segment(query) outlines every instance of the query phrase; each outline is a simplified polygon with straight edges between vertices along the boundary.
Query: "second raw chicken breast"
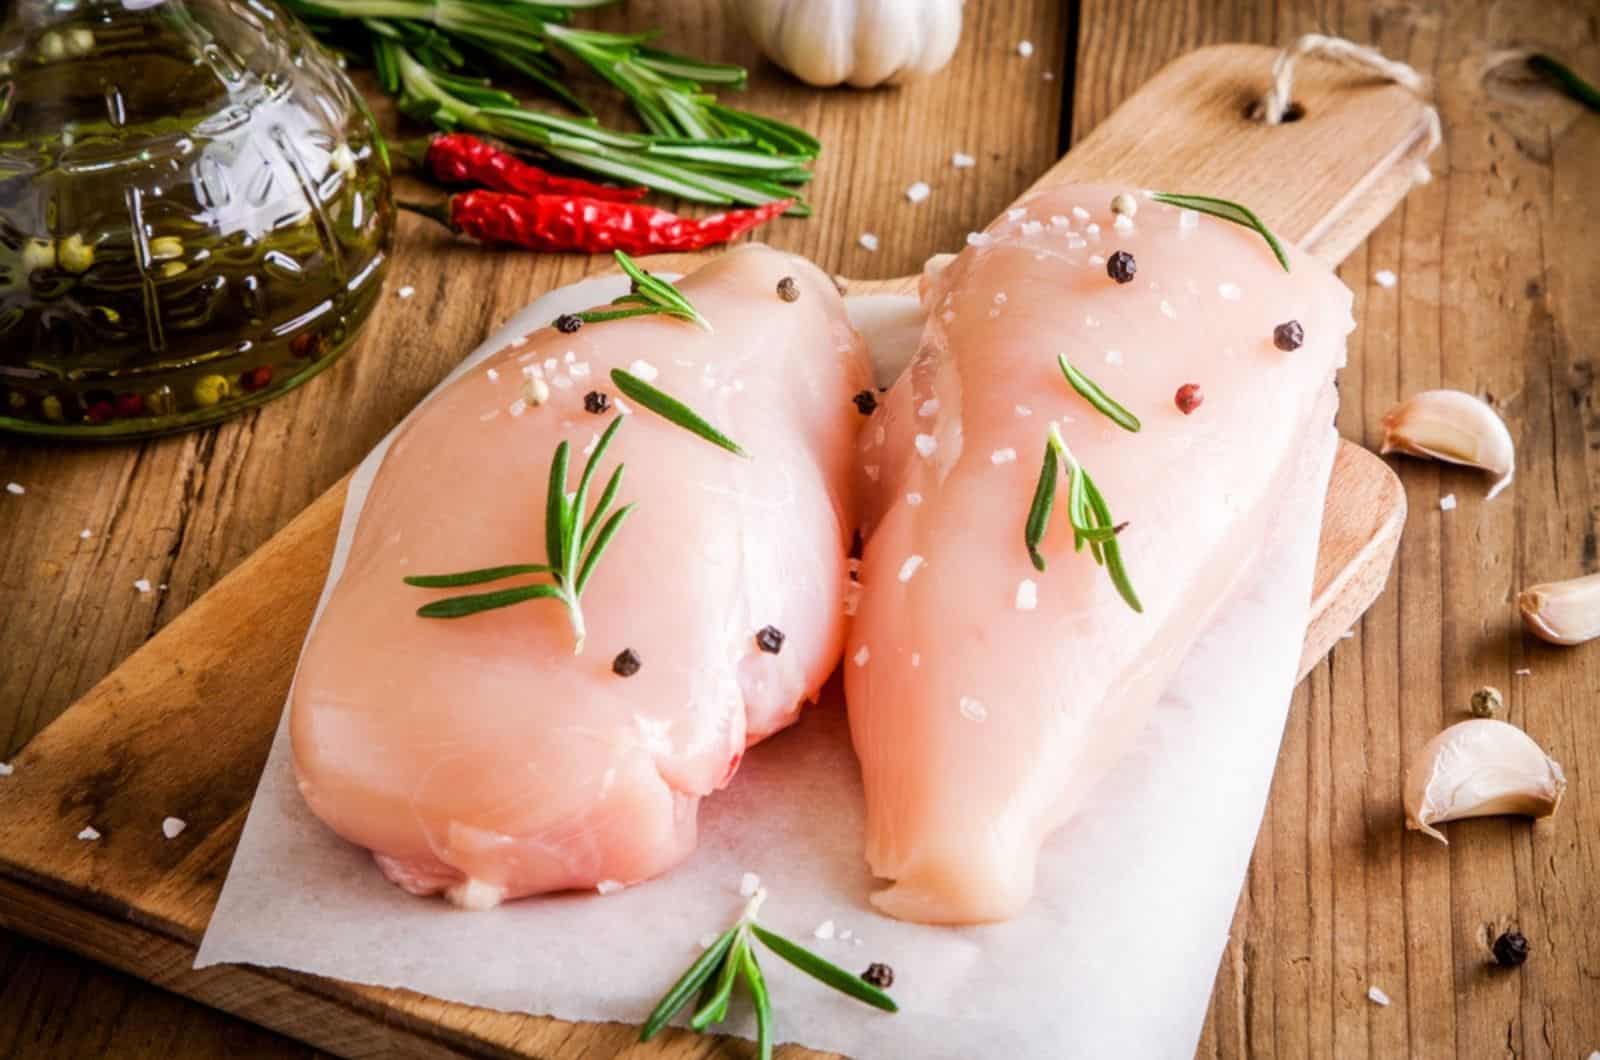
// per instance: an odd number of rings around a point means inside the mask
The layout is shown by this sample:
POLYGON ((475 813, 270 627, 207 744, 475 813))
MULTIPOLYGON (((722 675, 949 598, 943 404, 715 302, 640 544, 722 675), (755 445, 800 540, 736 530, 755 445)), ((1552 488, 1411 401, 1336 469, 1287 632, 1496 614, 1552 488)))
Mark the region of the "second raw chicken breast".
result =
MULTIPOLYGON (((386 876, 405 889, 476 907, 542 891, 597 887, 603 892, 664 872, 693 850, 698 801, 730 781, 747 746, 791 723, 835 667, 843 641, 846 552, 856 521, 851 458, 861 418, 851 398, 867 381, 864 351, 832 282, 808 262, 754 246, 719 258, 682 281, 681 291, 715 330, 659 316, 547 328, 492 357, 436 395, 402 428, 380 468, 355 533, 350 559, 305 649, 292 693, 290 723, 299 788, 313 811, 340 835, 373 851, 386 876), (635 505, 581 594, 586 650, 574 655, 576 623, 557 599, 539 599, 448 621, 418 617, 417 607, 452 593, 409 586, 402 577, 545 561, 547 483, 558 442, 572 446, 571 490, 587 457, 617 415, 624 419, 588 493, 592 505, 617 464, 627 465, 614 506, 635 505), (607 375, 625 370, 681 400, 744 447, 745 460, 622 398, 607 375)), ((551 580, 533 573, 468 592, 551 580)))
POLYGON ((874 873, 893 882, 872 900, 896 918, 943 923, 987 922, 1015 915, 1031 897, 1038 849, 1127 751, 1182 659, 1251 564, 1279 514, 1280 500, 1307 447, 1326 437, 1335 405, 1331 383, 1353 325, 1350 294, 1327 268, 1292 248, 1287 272, 1257 232, 1138 196, 1136 216, 1116 218, 1109 205, 1121 188, 1078 186, 1045 190, 1019 204, 923 286, 929 318, 920 351, 887 396, 861 444, 868 524, 859 611, 846 651, 845 678, 851 728, 866 784, 868 861, 874 873), (1124 566, 1128 593, 1074 541, 1068 511, 1075 460, 1098 490, 1124 566), (1025 533, 1052 424, 1063 442, 1053 516, 1038 546, 1043 572, 1031 560, 1025 533), (1141 424, 1130 431, 1066 379, 1058 355, 1141 424))

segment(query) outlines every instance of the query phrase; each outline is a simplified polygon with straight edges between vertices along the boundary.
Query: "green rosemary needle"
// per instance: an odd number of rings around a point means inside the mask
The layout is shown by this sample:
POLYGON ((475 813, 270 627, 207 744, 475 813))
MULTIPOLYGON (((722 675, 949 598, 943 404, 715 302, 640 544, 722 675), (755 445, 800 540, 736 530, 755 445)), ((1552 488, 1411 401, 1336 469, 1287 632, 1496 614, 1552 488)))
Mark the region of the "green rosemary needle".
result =
POLYGON ((1252 229, 1262 236, 1285 271, 1290 271, 1290 264, 1286 253, 1281 243, 1253 211, 1237 203, 1215 197, 1161 192, 1151 195, 1154 201, 1189 209, 1223 219, 1252 229))
POLYGON ((1565 93, 1591 110, 1600 113, 1600 91, 1586 81, 1564 64, 1550 56, 1542 54, 1534 54, 1527 59, 1529 67, 1554 79, 1565 93))
POLYGON ((549 574, 553 581, 440 599, 418 608, 417 615, 427 618, 460 618, 536 599, 557 599, 565 605, 575 636, 575 655, 583 651, 586 629, 580 600, 597 564, 634 506, 630 504, 611 511, 622 481, 623 465, 616 465, 597 502, 587 513, 589 490, 597 468, 625 418, 618 415, 599 438, 581 474, 577 491, 569 497, 566 492, 570 447, 565 440, 558 445, 552 460, 546 495, 545 540, 547 563, 505 565, 442 575, 407 576, 402 581, 418 588, 450 588, 477 585, 529 574, 549 574))
POLYGON ((712 331, 711 325, 674 286, 640 268, 634 260, 622 251, 614 251, 615 260, 632 282, 630 293, 615 300, 612 305, 622 308, 590 310, 573 315, 585 324, 649 315, 666 315, 692 323, 707 331, 712 331))
POLYGON ((1122 598, 1136 613, 1144 611, 1126 570, 1116 538, 1117 528, 1105 500, 1089 475, 1066 446, 1056 426, 1051 424, 1038 481, 1025 528, 1025 542, 1033 565, 1042 573, 1047 567, 1039 548, 1053 511, 1056 494, 1056 474, 1063 466, 1068 476, 1067 514, 1074 536, 1074 549, 1081 550, 1086 543, 1097 564, 1103 565, 1122 598))
POLYGON ((649 1041, 699 993, 689 1024, 691 1029, 702 1032, 725 1019, 734 987, 742 982, 751 996, 756 1016, 760 1056, 765 1060, 772 1056, 773 1019, 770 992, 756 955, 757 940, 787 962, 831 988, 889 1013, 898 1012, 898 1006, 886 992, 760 924, 755 920, 767 893, 763 887, 751 898, 740 918, 691 964, 660 1000, 641 1028, 640 1042, 649 1041))
POLYGON ((680 401, 635 375, 621 369, 611 369, 610 376, 613 382, 622 393, 642 407, 726 450, 740 456, 749 456, 742 447, 680 401))
POLYGON ((1096 383, 1069 362, 1064 354, 1058 356, 1058 363, 1061 371, 1071 386, 1094 407, 1118 425, 1131 432, 1138 432, 1141 428, 1141 421, 1122 405, 1113 399, 1096 383))

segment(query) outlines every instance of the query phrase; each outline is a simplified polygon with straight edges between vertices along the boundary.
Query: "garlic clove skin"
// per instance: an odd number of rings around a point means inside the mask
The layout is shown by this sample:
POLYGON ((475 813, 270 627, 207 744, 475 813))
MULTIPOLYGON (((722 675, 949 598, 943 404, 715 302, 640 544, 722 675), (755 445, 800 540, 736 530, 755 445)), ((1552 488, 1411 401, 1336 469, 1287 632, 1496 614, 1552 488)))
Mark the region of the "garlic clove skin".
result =
POLYGON ((1458 819, 1506 814, 1545 817, 1555 813, 1567 784, 1563 771, 1521 728, 1493 719, 1471 719, 1454 724, 1429 740, 1406 775, 1403 796, 1408 826, 1448 844, 1448 840, 1432 825, 1458 819))
POLYGON ((1480 468, 1498 476, 1485 498, 1492 499, 1512 481, 1514 473, 1514 444, 1505 423, 1489 405, 1470 394, 1453 390, 1430 390, 1412 396, 1389 411, 1382 420, 1384 435, 1380 453, 1396 452, 1480 468))
POLYGON ((1600 636, 1600 573, 1559 582, 1536 585, 1518 594, 1518 603, 1525 629, 1550 643, 1566 646, 1576 645, 1600 636))

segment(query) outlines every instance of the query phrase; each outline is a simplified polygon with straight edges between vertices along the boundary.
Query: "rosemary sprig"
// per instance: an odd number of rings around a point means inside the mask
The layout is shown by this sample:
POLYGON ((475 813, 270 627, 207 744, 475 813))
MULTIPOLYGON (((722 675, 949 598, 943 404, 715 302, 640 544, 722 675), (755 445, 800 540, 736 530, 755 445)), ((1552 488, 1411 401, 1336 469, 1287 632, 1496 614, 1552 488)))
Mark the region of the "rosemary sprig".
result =
POLYGON ((1215 197, 1161 192, 1151 195, 1152 200, 1211 215, 1252 229, 1262 236, 1285 271, 1290 271, 1290 264, 1286 253, 1281 243, 1253 211, 1237 203, 1215 197))
MULTIPOLYGON (((706 86, 743 87, 747 75, 741 67, 701 61, 650 47, 651 34, 618 34, 569 26, 573 10, 602 6, 605 0, 285 0, 319 37, 356 59, 368 55, 384 91, 398 98, 401 111, 446 130, 467 129, 524 145, 570 166, 700 202, 756 204, 794 196, 789 186, 807 181, 820 145, 810 134, 785 123, 720 104, 706 86), (563 82, 565 72, 559 56, 576 60, 628 98, 646 133, 627 133, 598 126, 581 100, 563 82), (531 109, 490 78, 487 70, 529 80, 583 117, 575 119, 531 109)), ((799 202, 788 213, 801 217, 810 211, 799 202)))
POLYGON ((550 574, 552 581, 442 599, 419 607, 417 615, 427 618, 459 618, 536 599, 557 599, 565 605, 575 636, 575 655, 583 651, 586 629, 580 600, 597 564, 634 506, 630 504, 611 511, 623 478, 623 465, 617 464, 592 510, 587 511, 589 491, 598 465, 625 418, 617 415, 599 438, 583 470, 576 492, 569 497, 566 491, 570 451, 569 442, 561 441, 553 456, 547 488, 545 530, 546 563, 505 565, 442 575, 407 576, 402 581, 418 588, 449 588, 478 585, 527 574, 550 574))
POLYGON ((576 315, 584 324, 647 315, 666 315, 692 323, 707 331, 713 330, 710 324, 675 286, 652 275, 638 266, 629 255, 619 250, 614 252, 615 259, 622 270, 632 280, 630 293, 615 300, 612 304, 623 308, 604 310, 590 310, 576 315))
POLYGON ((1552 57, 1544 54, 1534 54, 1527 59, 1529 67, 1554 79, 1566 94, 1591 110, 1600 113, 1600 91, 1586 81, 1564 64, 1552 57))
POLYGON ((749 456, 742 447, 680 401, 635 375, 621 369, 611 369, 610 376, 613 382, 623 394, 644 408, 720 447, 739 456, 749 456))
POLYGON ((1039 478, 1025 527, 1025 541, 1031 561, 1037 570, 1044 572, 1047 565, 1039 549, 1054 508, 1057 471, 1064 467, 1068 476, 1067 515, 1074 534, 1074 549, 1080 551, 1086 543, 1097 564, 1105 566, 1114 585, 1126 603, 1136 612, 1142 613, 1143 609, 1126 570, 1116 538, 1118 530, 1103 496, 1089 475, 1066 446, 1056 426, 1051 424, 1039 478))
POLYGON ((1097 384, 1069 362, 1063 353, 1057 356, 1059 367, 1069 384, 1094 407, 1124 429, 1134 433, 1141 429, 1141 421, 1122 405, 1113 399, 1097 384))
POLYGON ((768 893, 762 888, 751 898, 740 918, 694 961, 665 994, 641 1027, 640 1042, 649 1041, 700 992, 688 1026, 699 1032, 725 1020, 734 987, 741 981, 750 993, 757 1020, 758 1043, 762 1060, 771 1058, 773 1025, 770 992, 756 956, 756 940, 787 962, 831 988, 889 1013, 898 1012, 898 1006, 887 993, 783 936, 760 925, 755 918, 768 893))

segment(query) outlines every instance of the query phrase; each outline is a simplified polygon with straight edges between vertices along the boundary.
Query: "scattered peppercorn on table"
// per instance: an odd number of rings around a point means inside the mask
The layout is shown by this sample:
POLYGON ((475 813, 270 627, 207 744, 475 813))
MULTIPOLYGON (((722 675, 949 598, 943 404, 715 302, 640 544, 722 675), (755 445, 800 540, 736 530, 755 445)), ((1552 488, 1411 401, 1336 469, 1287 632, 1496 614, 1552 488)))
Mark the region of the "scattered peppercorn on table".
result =
MULTIPOLYGON (((1256 0, 1206 0, 1181 20, 1161 2, 971 2, 955 62, 937 79, 892 92, 818 94, 761 64, 712 0, 635 2, 597 19, 614 27, 662 26, 667 41, 752 66, 751 106, 815 131, 823 141, 809 220, 772 221, 762 236, 852 277, 903 275, 995 213, 1061 154, 1057 129, 1079 138, 1171 58, 1215 40, 1281 42, 1313 29, 1366 41, 1436 77, 1447 139, 1424 186, 1341 269, 1356 294, 1358 326, 1342 386, 1341 433, 1375 448, 1384 411, 1413 392, 1445 386, 1491 396, 1508 420, 1522 458, 1516 482, 1491 503, 1476 471, 1402 461, 1411 515, 1389 592, 1298 691, 1252 869, 1218 978, 1202 1055, 1475 1056, 1503 1046, 1525 1055, 1584 1058, 1600 1047, 1600 843, 1599 646, 1558 649, 1522 637, 1512 601, 1519 588, 1595 570, 1600 448, 1588 352, 1600 346, 1600 264, 1593 255, 1600 219, 1581 193, 1600 163, 1600 119, 1534 83, 1485 71, 1490 54, 1513 43, 1541 48, 1594 77, 1600 60, 1579 5, 1486 2, 1346 5, 1332 24, 1311 0, 1291 0, 1268 10, 1256 0), (1448 825, 1449 848, 1402 828, 1401 777, 1429 736, 1472 713, 1475 691, 1498 688, 1499 716, 1522 727, 1567 768, 1567 800, 1552 821, 1492 819, 1448 825)), ((597 259, 480 250, 415 217, 402 223, 391 283, 363 341, 320 381, 221 427, 138 445, 86 448, 1 438, 0 529, 0 762, 339 478, 491 327, 538 292, 605 265, 597 259)), ((316 1051, 75 957, 11 935, 0 936, 0 1055, 312 1056, 316 1051)), ((739 1056, 743 1046, 681 1035, 629 1055, 739 1056)), ((85 777, 84 805, 114 796, 118 764, 85 777)), ((569 1055, 613 1055, 634 1037, 622 1027, 569 1055)))

